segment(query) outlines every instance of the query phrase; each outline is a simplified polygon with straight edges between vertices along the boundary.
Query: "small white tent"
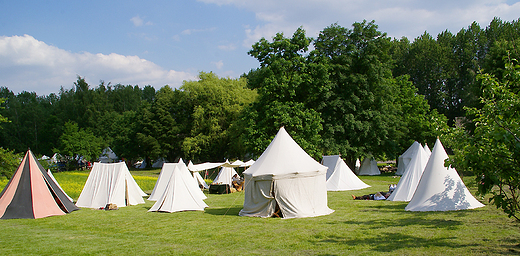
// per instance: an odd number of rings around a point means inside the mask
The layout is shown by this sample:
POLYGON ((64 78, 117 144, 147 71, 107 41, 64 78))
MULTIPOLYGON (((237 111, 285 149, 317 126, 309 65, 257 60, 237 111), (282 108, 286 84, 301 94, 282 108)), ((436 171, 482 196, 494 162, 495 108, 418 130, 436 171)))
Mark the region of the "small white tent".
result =
POLYGON ((162 158, 159 158, 155 161, 154 162, 152 165, 152 168, 162 168, 163 164, 167 162, 165 158, 161 157, 162 158))
POLYGON ((341 158, 339 155, 333 155, 331 156, 323 156, 322 163, 323 165, 328 167, 326 178, 326 186, 328 191, 334 191, 357 190, 362 189, 370 187, 370 186, 366 184, 357 177, 341 158))
POLYGON ((429 156, 422 146, 416 141, 415 141, 410 148, 412 153, 411 156, 411 160, 408 164, 394 191, 386 200, 395 201, 410 201, 416 189, 429 158, 429 156))
POLYGON ((444 211, 457 210, 472 209, 485 206, 473 197, 461 179, 456 170, 450 167, 445 167, 444 163, 448 156, 443 147, 439 139, 437 139, 428 162, 413 197, 409 203, 404 209, 408 211, 444 211))
POLYGON ((194 165, 191 160, 190 160, 187 167, 188 167, 188 170, 192 171, 193 177, 197 182, 197 183, 205 189, 209 189, 209 187, 200 174, 200 172, 194 165))
POLYGON ((414 144, 417 142, 415 141, 405 152, 398 157, 398 167, 395 174, 400 176, 404 174, 404 170, 405 171, 407 166, 410 162, 412 157, 414 144))
POLYGON ((206 197, 202 191, 199 188, 196 182, 193 178, 190 172, 187 167, 181 158, 178 163, 164 163, 157 181, 151 194, 148 200, 152 201, 156 201, 164 194, 167 189, 168 184, 173 172, 175 167, 179 167, 180 173, 186 177, 186 183, 193 187, 197 190, 196 194, 202 199, 206 199, 206 197))
POLYGON ((425 144, 424 147, 423 147, 429 158, 430 154, 431 156, 431 151, 428 146, 429 145, 425 144))
POLYGON ((359 170, 358 176, 359 175, 380 175, 381 173, 378 167, 377 168, 377 163, 373 157, 366 157, 363 161, 359 170))
POLYGON ((254 164, 244 172, 245 184, 245 195, 244 206, 238 215, 254 217, 271 217, 279 208, 283 218, 290 218, 311 217, 330 214, 334 211, 327 206, 326 173, 327 168, 316 161, 305 152, 290 136, 283 127, 282 127, 267 148, 254 164))
POLYGON ((117 156, 112 150, 109 146, 102 151, 102 153, 99 158, 99 162, 104 163, 113 163, 118 161, 118 157, 117 156))
POLYGON ((231 185, 232 183, 232 177, 237 173, 230 163, 227 160, 222 166, 222 167, 220 171, 214 180, 213 183, 218 184, 226 184, 231 185))
POLYGON ((85 185, 76 203, 77 207, 97 208, 104 207, 110 203, 116 204, 119 207, 123 207, 127 205, 135 205, 145 203, 142 197, 147 195, 140 188, 133 178, 124 162, 116 163, 103 163, 95 162, 85 185))
POLYGON ((197 210, 202 211, 208 206, 199 195, 200 190, 198 186, 194 186, 193 179, 190 177, 185 175, 178 164, 174 165, 170 165, 173 167, 167 182, 165 189, 154 205, 148 211, 176 212, 181 211, 192 211, 197 210))

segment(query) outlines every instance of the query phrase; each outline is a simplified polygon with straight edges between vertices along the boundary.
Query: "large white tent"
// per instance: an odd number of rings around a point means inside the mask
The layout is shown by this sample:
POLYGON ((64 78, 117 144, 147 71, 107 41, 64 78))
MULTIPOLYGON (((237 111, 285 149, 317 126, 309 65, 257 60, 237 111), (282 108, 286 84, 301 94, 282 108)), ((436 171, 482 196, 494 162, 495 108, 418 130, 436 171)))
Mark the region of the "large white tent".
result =
POLYGON ((238 215, 254 217, 271 217, 279 209, 284 218, 311 217, 330 214, 334 211, 327 206, 326 173, 327 168, 316 161, 301 148, 282 127, 264 152, 251 167, 244 171, 245 185, 245 195, 244 206, 238 215))
POLYGON ((444 211, 457 210, 472 209, 485 206, 477 200, 469 191, 454 168, 444 166, 444 161, 449 158, 439 139, 437 139, 420 181, 414 194, 408 205, 404 209, 408 211, 444 211))
POLYGON ((198 184, 193 178, 190 172, 185 164, 181 158, 178 163, 164 163, 160 173, 153 190, 148 200, 152 201, 156 201, 164 194, 167 189, 168 183, 170 182, 170 178, 176 166, 180 171, 180 173, 186 177, 186 182, 191 186, 197 188, 196 194, 202 199, 206 199, 206 197, 202 191, 198 188, 198 184))
POLYGON ((331 156, 323 156, 322 163, 323 165, 328 167, 326 178, 326 186, 328 191, 334 191, 357 190, 362 189, 370 187, 370 186, 366 184, 357 177, 341 158, 339 155, 333 155, 331 156))
MULTIPOLYGON (((205 207, 209 207, 208 206, 199 195, 200 190, 193 181, 193 178, 185 175, 184 171, 179 168, 181 164, 171 164, 172 170, 169 174, 171 175, 168 177, 166 186, 164 191, 158 198, 156 202, 148 211, 176 212, 181 211, 192 211, 196 210, 203 211, 205 207)), ((163 167, 167 165, 166 163, 163 167)))
POLYGON ((85 185, 76 203, 77 207, 97 208, 104 207, 110 203, 115 204, 119 207, 130 205, 142 204, 144 201, 142 197, 146 195, 137 184, 133 178, 124 162, 116 163, 103 163, 95 162, 85 185))
MULTIPOLYGON (((213 183, 218 184, 225 184, 232 185, 232 177, 237 173, 233 167, 231 166, 235 166, 226 161, 222 166, 219 173, 218 174, 214 180, 213 183)), ((237 166, 239 166, 244 163, 241 163, 237 166)))
POLYGON ((377 163, 373 157, 366 157, 363 161, 361 165, 359 170, 358 175, 380 175, 381 173, 378 167, 377 168, 377 163))
POLYGON ((429 155, 420 144, 416 140, 409 149, 412 152, 410 161, 407 165, 405 170, 396 187, 392 194, 386 199, 392 201, 410 201, 417 187, 429 158, 429 155))

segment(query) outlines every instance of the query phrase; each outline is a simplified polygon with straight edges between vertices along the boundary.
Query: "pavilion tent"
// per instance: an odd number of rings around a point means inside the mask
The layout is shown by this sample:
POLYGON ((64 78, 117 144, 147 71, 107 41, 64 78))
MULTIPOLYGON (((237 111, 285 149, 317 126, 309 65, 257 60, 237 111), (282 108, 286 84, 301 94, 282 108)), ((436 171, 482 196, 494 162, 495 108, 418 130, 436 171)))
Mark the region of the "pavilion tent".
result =
POLYGON ((395 189, 392 194, 386 199, 392 201, 410 201, 413 196, 424 170, 429 158, 428 154, 420 144, 416 140, 410 148, 412 153, 411 156, 411 160, 406 167, 406 168, 395 189))
POLYGON ((413 152, 415 143, 419 143, 417 141, 413 141, 415 142, 402 154, 398 157, 398 167, 395 174, 396 175, 400 176, 403 175, 405 170, 406 170, 407 166, 410 162, 412 157, 413 152))
POLYGON ((377 168, 377 163, 373 157, 366 157, 363 161, 361 165, 359 170, 358 175, 380 175, 381 173, 378 167, 377 168))
POLYGON ((251 159, 245 162, 245 163, 240 166, 241 167, 250 167, 253 163, 254 165, 255 161, 251 159))
POLYGON ((192 175, 181 158, 178 163, 164 163, 157 181, 151 194, 148 200, 153 201, 157 201, 164 193, 167 189, 168 183, 176 166, 178 168, 181 174, 185 176, 186 182, 192 187, 197 188, 197 193, 196 191, 197 196, 203 199, 207 199, 203 192, 199 188, 197 182, 194 180, 192 175))
POLYGON ((56 182, 52 179, 37 160, 31 150, 28 150, 14 174, 2 191, 0 195, 0 219, 34 219, 58 215, 64 215, 78 209, 68 198, 58 186, 56 182))
POLYGON ((61 187, 57 181, 52 174, 50 168, 49 170, 48 168, 47 173, 52 180, 53 180, 58 187, 71 202, 73 202, 73 199, 65 193, 65 192, 61 187))
POLYGON ((366 184, 357 177, 341 158, 339 155, 333 155, 331 156, 323 156, 322 163, 323 165, 328 167, 326 178, 326 186, 328 191, 334 191, 357 190, 362 189, 370 187, 370 186, 366 184))
POLYGON ((297 218, 327 215, 333 212, 327 205, 326 174, 327 167, 320 164, 307 154, 291 137, 282 127, 266 149, 253 165, 244 172, 245 184, 245 193, 244 206, 238 215, 254 217, 272 217, 279 209, 283 218, 297 218))
POLYGON ((114 163, 103 163, 95 162, 82 191, 76 203, 76 206, 90 208, 99 208, 104 207, 108 204, 114 204, 118 207, 123 207, 129 205, 144 204, 143 196, 148 195, 141 190, 141 189, 135 181, 124 162, 114 163))
POLYGON ((439 139, 437 139, 429 159, 416 190, 412 198, 409 203, 404 209, 408 211, 445 211, 471 209, 485 206, 476 199, 469 191, 454 168, 450 167, 445 167, 444 163, 448 156, 439 139))
POLYGON ((198 186, 194 186, 193 178, 185 175, 179 164, 170 164, 172 170, 168 178, 165 190, 163 192, 159 197, 156 202, 149 210, 150 211, 172 212, 185 211, 193 211, 195 210, 204 211, 204 208, 208 206, 199 195, 200 190, 198 186))
POLYGON ((238 174, 232 166, 227 160, 222 166, 219 173, 218 174, 214 180, 213 183, 218 184, 226 184, 231 185, 232 183, 232 177, 236 174, 238 174))

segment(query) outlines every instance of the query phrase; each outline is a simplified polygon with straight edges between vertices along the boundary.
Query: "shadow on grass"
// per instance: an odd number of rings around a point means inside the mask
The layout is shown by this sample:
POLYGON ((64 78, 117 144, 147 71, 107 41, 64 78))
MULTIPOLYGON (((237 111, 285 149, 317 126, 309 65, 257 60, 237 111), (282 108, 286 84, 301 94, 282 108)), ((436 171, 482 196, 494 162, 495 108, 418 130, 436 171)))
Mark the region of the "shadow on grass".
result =
POLYGON ((238 214, 243 207, 228 207, 226 208, 207 208, 205 209, 205 213, 213 215, 221 215, 238 216, 238 214))
POLYGON ((457 237, 427 238, 416 237, 412 235, 408 234, 385 232, 381 232, 377 236, 360 239, 353 239, 336 236, 330 236, 323 238, 319 237, 315 240, 310 242, 318 245, 328 243, 337 243, 346 244, 353 247, 361 247, 370 248, 370 251, 383 252, 390 252, 405 248, 425 248, 436 247, 459 248, 474 246, 469 244, 463 245, 457 242, 457 237))

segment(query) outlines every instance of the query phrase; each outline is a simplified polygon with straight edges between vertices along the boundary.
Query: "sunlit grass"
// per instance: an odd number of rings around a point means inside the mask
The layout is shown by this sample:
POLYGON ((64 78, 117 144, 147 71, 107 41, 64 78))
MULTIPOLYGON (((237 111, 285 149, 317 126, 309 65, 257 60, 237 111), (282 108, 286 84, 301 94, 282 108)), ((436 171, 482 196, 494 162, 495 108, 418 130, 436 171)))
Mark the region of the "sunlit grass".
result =
MULTIPOLYGON (((351 194, 360 195, 387 190, 389 184, 396 184, 400 178, 389 176, 361 176, 360 178, 373 187, 358 191, 328 192, 328 206, 336 212, 326 216, 298 219, 259 218, 239 217, 238 213, 242 207, 244 200, 243 192, 224 195, 208 194, 205 202, 210 206, 203 212, 197 211, 173 213, 159 213, 146 211, 155 203, 146 200, 146 204, 119 208, 115 211, 103 211, 84 208, 66 215, 33 220, 0 220, 0 255, 51 255, 55 254, 74 255, 98 254, 121 255, 160 255, 164 254, 187 255, 372 255, 473 255, 514 254, 519 252, 520 226, 492 205, 473 210, 448 212, 404 212, 407 202, 371 201, 352 200, 351 194)), ((63 172, 54 175, 66 192, 77 200, 89 172, 63 172)), ((154 170, 131 173, 144 191, 151 190, 155 183, 154 170)), ((472 184, 473 177, 464 177, 465 184, 472 184)), ((0 185, 8 182, 4 179, 0 179, 0 185)), ((474 185, 469 189, 475 193, 474 185)))

